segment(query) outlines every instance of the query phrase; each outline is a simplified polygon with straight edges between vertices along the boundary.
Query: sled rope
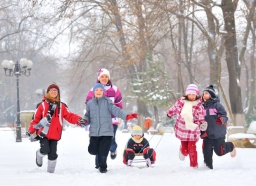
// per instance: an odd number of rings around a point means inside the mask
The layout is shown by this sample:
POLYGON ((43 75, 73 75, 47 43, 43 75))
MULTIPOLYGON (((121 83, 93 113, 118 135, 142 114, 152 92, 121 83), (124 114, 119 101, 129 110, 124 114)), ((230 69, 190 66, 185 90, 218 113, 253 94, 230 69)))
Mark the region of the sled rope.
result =
MULTIPOLYGON (((157 144, 156 144, 155 148, 152 149, 156 150, 162 140, 164 135, 165 134, 163 134, 160 139, 159 139, 157 144)), ((150 139, 149 139, 147 144, 144 145, 142 149, 144 149, 145 146, 149 144, 149 143, 153 138, 155 135, 156 134, 153 134, 150 139)), ((139 151, 139 152, 134 155, 137 156, 141 153, 142 153, 142 150, 139 151)), ((164 128, 164 133, 165 133, 166 128, 165 130, 164 128)), ((152 155, 151 153, 151 156, 149 156, 150 159, 152 155)), ((167 119, 166 122, 167 124, 167 119)))

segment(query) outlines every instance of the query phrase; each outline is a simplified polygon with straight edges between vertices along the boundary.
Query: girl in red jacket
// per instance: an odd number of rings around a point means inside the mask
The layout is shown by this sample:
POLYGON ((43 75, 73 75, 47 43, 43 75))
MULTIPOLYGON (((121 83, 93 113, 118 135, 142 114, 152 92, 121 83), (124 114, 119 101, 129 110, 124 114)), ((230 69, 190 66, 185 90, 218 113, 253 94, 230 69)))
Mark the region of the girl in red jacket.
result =
POLYGON ((28 131, 27 134, 28 136, 36 132, 37 138, 40 142, 40 148, 36 152, 36 162, 37 166, 41 167, 43 163, 43 157, 48 154, 48 165, 47 172, 54 173, 56 165, 56 161, 58 156, 57 151, 57 143, 61 138, 63 123, 63 118, 72 124, 77 124, 80 126, 86 125, 86 121, 79 116, 69 111, 67 105, 60 101, 60 89, 56 84, 52 84, 47 87, 47 92, 44 97, 44 99, 38 106, 35 112, 28 131))

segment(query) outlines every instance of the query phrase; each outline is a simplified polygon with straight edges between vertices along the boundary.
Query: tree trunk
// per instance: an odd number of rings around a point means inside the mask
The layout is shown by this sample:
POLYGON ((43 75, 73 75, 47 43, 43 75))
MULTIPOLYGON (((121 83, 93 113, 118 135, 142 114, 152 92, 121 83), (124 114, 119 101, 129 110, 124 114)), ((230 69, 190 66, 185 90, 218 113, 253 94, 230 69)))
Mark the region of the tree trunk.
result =
POLYGON ((204 9, 206 13, 207 18, 208 26, 209 33, 211 37, 211 40, 208 39, 208 50, 207 50, 210 63, 210 84, 217 85, 218 77, 218 60, 216 48, 216 47, 212 45, 215 44, 216 36, 216 31, 214 19, 212 15, 212 11, 210 4, 210 0, 204 0, 203 3, 204 4, 206 8, 204 9))
POLYGON ((231 108, 232 112, 234 116, 234 121, 235 121, 234 125, 238 125, 243 126, 245 125, 244 112, 243 114, 242 101, 241 92, 240 81, 240 77, 241 69, 240 64, 238 60, 238 54, 236 37, 235 20, 234 16, 236 4, 231 0, 222 0, 222 6, 221 6, 223 14, 225 26, 225 28, 227 32, 227 36, 225 36, 225 43, 224 43, 226 50, 226 59, 229 75, 229 92, 231 108))
MULTIPOLYGON (((253 111, 254 109, 255 95, 256 97, 255 92, 255 74, 256 76, 255 71, 255 59, 254 54, 255 53, 251 52, 250 61, 250 68, 251 72, 250 76, 251 74, 250 83, 250 96, 248 97, 249 101, 248 110, 246 114, 247 118, 253 111)), ((256 50, 255 43, 255 33, 251 33, 253 34, 252 45, 252 49, 250 50, 254 51, 256 50)))
MULTIPOLYGON (((240 52, 239 59, 241 62, 245 64, 246 68, 246 83, 247 87, 246 92, 246 100, 245 107, 247 107, 246 118, 250 117, 249 116, 253 111, 255 96, 255 65, 254 60, 255 62, 254 52, 251 52, 250 55, 250 64, 249 68, 248 66, 245 62, 244 55, 245 55, 247 43, 250 31, 252 26, 253 20, 255 16, 255 11, 256 1, 255 1, 252 3, 245 1, 247 8, 249 12, 247 18, 246 16, 247 24, 246 29, 244 35, 244 37, 242 43, 243 43, 242 48, 240 52), (250 72, 250 76, 249 74, 250 72)), ((252 48, 249 50, 254 51, 255 51, 255 34, 253 30, 251 31, 252 35, 252 45, 251 43, 252 48)))

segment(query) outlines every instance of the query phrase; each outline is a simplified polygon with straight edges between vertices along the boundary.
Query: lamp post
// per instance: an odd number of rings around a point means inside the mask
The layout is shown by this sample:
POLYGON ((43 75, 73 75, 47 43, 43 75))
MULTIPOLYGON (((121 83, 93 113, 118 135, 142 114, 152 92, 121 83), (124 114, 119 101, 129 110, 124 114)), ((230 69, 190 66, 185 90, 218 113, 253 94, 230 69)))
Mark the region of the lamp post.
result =
POLYGON ((26 76, 30 76, 30 70, 32 69, 33 63, 32 61, 25 58, 21 58, 19 62, 18 60, 15 64, 13 61, 5 60, 3 60, 1 64, 5 72, 6 77, 7 76, 11 76, 15 75, 16 77, 17 96, 17 111, 16 130, 16 142, 20 142, 22 141, 21 132, 21 128, 20 113, 20 109, 19 90, 19 76, 23 75, 22 74, 26 76))

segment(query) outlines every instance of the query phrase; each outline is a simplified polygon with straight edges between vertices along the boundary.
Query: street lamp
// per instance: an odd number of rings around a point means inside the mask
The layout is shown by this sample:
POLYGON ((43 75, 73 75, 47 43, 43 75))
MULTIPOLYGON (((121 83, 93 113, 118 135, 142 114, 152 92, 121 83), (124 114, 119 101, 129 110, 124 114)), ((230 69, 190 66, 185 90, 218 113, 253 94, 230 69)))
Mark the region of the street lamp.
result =
POLYGON ((23 75, 22 74, 26 76, 30 76, 30 70, 32 69, 33 63, 32 61, 25 58, 21 58, 19 62, 18 60, 15 64, 13 61, 5 60, 3 60, 1 64, 5 72, 5 75, 10 77, 14 75, 16 76, 17 95, 17 112, 16 131, 16 142, 20 142, 22 141, 21 132, 21 128, 20 113, 20 109, 19 90, 19 76, 23 75))

